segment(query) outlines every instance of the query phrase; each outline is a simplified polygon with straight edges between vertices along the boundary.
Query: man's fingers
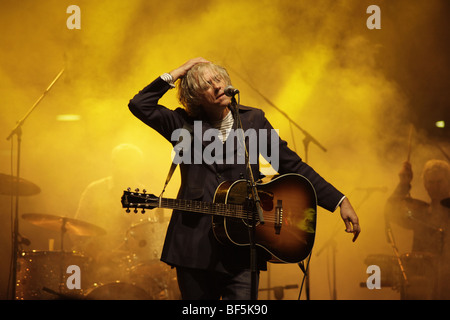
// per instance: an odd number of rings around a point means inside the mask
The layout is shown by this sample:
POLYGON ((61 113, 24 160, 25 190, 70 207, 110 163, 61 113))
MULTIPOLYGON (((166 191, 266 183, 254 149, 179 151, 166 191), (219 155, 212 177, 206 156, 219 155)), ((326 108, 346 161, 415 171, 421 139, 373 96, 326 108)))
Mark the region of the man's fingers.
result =
POLYGON ((356 230, 353 231, 354 235, 352 241, 353 242, 355 242, 359 235, 361 230, 360 231, 359 225, 357 225, 357 229, 354 225, 354 230, 355 228, 356 230))
POLYGON ((352 224, 350 219, 345 219, 344 221, 346 228, 346 230, 345 231, 349 233, 353 232, 352 224))
POLYGON ((355 242, 359 235, 361 231, 360 227, 358 223, 354 223, 349 219, 345 219, 347 220, 344 220, 346 226, 346 230, 344 230, 348 233, 353 233, 354 235, 352 241, 355 242))

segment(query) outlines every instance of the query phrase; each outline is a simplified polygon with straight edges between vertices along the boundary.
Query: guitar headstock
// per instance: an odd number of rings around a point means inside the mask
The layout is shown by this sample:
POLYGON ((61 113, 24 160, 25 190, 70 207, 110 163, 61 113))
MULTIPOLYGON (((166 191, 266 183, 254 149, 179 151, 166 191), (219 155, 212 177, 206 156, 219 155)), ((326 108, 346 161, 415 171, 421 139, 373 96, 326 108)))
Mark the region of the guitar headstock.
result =
POLYGON ((130 208, 134 208, 134 213, 137 213, 139 211, 136 209, 142 209, 141 213, 145 213, 145 209, 152 209, 158 207, 159 203, 159 198, 152 194, 147 194, 145 188, 141 194, 138 188, 133 193, 130 188, 124 191, 121 199, 122 207, 127 209, 126 212, 128 213, 130 212, 130 208))

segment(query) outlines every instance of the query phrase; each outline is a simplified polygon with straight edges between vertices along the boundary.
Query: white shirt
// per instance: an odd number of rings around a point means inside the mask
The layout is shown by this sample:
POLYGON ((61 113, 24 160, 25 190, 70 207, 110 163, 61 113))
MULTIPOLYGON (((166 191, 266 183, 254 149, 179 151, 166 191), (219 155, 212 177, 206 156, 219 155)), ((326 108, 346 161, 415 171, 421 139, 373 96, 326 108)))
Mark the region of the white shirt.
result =
POLYGON ((216 129, 219 130, 220 134, 219 135, 219 139, 224 143, 228 137, 229 134, 234 123, 234 119, 232 113, 233 112, 228 112, 227 117, 226 115, 224 119, 217 121, 215 121, 211 122, 211 126, 216 129))

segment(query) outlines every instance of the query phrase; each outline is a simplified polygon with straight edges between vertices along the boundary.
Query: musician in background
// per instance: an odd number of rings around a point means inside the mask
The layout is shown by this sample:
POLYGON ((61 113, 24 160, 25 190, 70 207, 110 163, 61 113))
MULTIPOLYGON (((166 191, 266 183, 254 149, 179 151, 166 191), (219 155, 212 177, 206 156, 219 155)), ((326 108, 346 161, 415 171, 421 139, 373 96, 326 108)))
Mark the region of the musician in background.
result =
POLYGON ((92 182, 86 187, 81 196, 75 218, 95 225, 102 228, 106 231, 106 235, 91 237, 71 237, 75 250, 85 254, 93 259, 91 270, 95 273, 91 276, 97 282, 107 282, 121 279, 116 279, 123 270, 118 270, 120 261, 127 252, 125 240, 127 231, 132 225, 137 223, 142 219, 146 218, 156 213, 148 211, 145 216, 140 213, 136 214, 132 213, 127 214, 120 204, 120 200, 124 190, 129 187, 143 190, 144 186, 140 178, 144 169, 143 152, 133 144, 120 144, 113 148, 111 155, 111 174, 92 182))
MULTIPOLYGON (((220 134, 216 138, 223 143, 227 140, 230 129, 238 127, 230 97, 224 94, 224 89, 232 83, 225 69, 202 58, 194 58, 169 73, 163 74, 134 96, 129 105, 129 109, 135 116, 158 132, 174 145, 177 141, 171 141, 173 132, 186 126, 193 126, 196 119, 202 122, 202 136, 207 129, 216 128, 220 134), (177 81, 179 102, 185 107, 172 110, 160 105, 159 101, 170 89, 174 88, 177 81)), ((251 299, 251 290, 250 251, 248 246, 228 246, 220 244, 213 235, 211 217, 204 214, 188 213, 174 210, 170 221, 162 254, 161 260, 176 268, 178 282, 183 299, 251 299)), ((348 233, 353 233, 353 241, 357 238, 360 232, 358 218, 349 201, 342 193, 324 179, 287 147, 287 143, 276 136, 279 146, 279 174, 298 173, 309 179, 317 192, 318 205, 332 212, 339 208, 348 233)), ((248 176, 245 164, 222 162, 206 163, 203 158, 201 164, 181 162, 180 167, 182 181, 178 195, 178 199, 197 200, 212 202, 217 186, 224 181, 234 181, 248 176)), ((271 127, 262 110, 239 105, 239 115, 244 131, 253 127, 259 136, 261 129, 267 129, 267 150, 271 150, 271 127)), ((266 263, 270 255, 260 250, 257 255, 258 261, 258 270, 266 270, 266 263)), ((259 163, 251 164, 254 180, 259 180, 262 176, 259 170, 259 163)), ((204 151, 195 149, 194 138, 191 142, 192 153, 204 151)), ((209 145, 210 141, 203 141, 203 149, 209 145)), ((234 156, 236 160, 237 147, 235 143, 234 156)))
POLYGON ((450 252, 449 219, 450 209, 442 204, 442 200, 450 197, 450 166, 446 161, 433 159, 426 162, 423 169, 422 177, 424 186, 430 199, 429 203, 411 198, 410 194, 413 177, 411 162, 405 161, 399 173, 399 183, 387 203, 386 216, 388 223, 393 222, 413 231, 412 252, 404 257, 405 270, 409 285, 404 288, 405 290, 402 294, 403 299, 450 299, 450 294, 448 287, 450 283, 450 252))

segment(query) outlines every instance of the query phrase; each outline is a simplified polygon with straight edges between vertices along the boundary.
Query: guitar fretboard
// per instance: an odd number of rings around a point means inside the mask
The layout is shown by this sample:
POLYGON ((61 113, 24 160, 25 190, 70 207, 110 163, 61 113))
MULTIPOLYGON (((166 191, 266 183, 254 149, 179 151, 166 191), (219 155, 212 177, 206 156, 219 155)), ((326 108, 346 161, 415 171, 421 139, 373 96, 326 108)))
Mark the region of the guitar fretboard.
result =
POLYGON ((236 204, 213 203, 191 200, 161 198, 160 207, 163 208, 174 209, 192 212, 202 213, 209 214, 225 216, 235 218, 247 218, 251 215, 251 211, 245 210, 243 205, 236 204))

